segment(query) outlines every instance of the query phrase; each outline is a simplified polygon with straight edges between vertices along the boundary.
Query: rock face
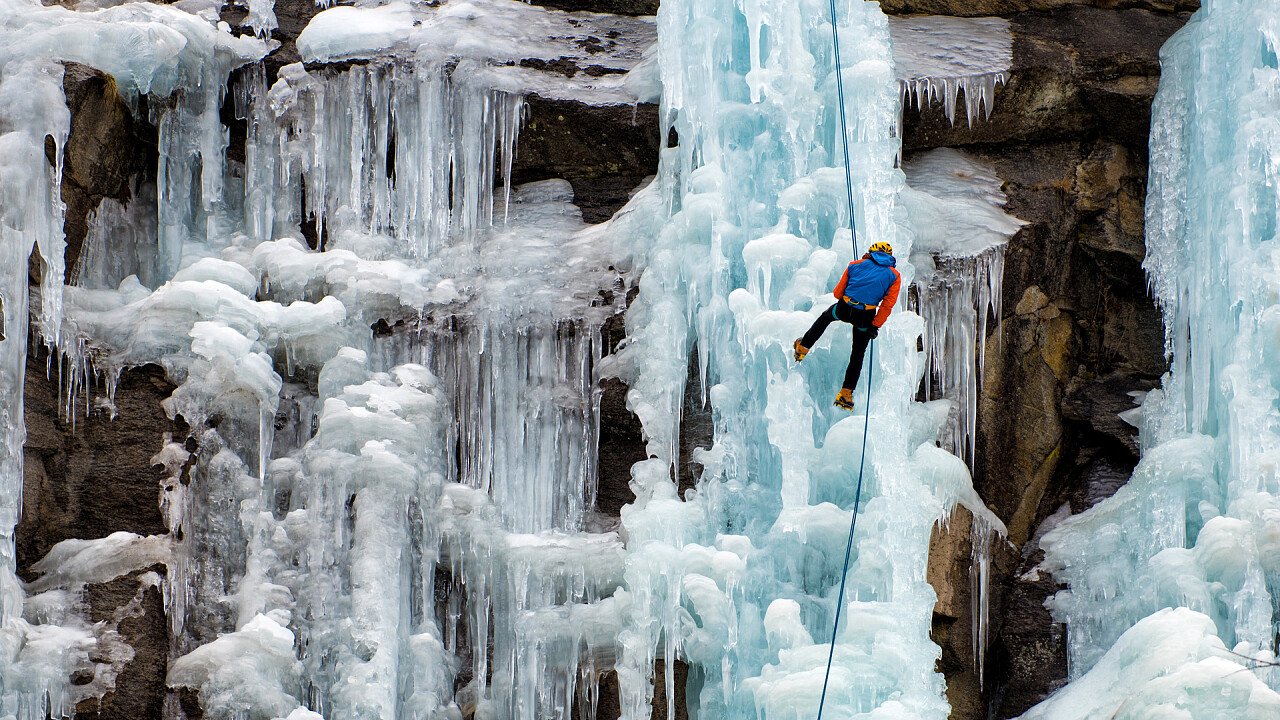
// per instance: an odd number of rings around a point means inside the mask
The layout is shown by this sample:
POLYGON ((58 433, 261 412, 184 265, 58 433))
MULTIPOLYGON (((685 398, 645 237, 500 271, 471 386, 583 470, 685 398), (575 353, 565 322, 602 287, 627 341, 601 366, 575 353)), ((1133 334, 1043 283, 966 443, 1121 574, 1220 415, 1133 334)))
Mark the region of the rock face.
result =
POLYGON ((573 185, 576 203, 588 223, 597 223, 606 220, 625 204, 634 190, 657 169, 659 147, 658 108, 653 104, 596 106, 561 100, 550 100, 535 95, 527 98, 525 125, 522 129, 513 171, 517 183, 553 178, 564 178, 573 185))
POLYGON ((533 4, 569 11, 585 11, 620 14, 625 15, 652 15, 657 12, 659 5, 659 0, 533 0, 533 4))
MULTIPOLYGON (((33 579, 29 568, 62 539, 98 539, 120 530, 150 536, 166 532, 158 504, 161 473, 150 464, 166 432, 184 433, 186 429, 168 420, 159 403, 173 391, 160 368, 151 366, 126 371, 120 378, 114 408, 96 407, 86 415, 82 397, 74 424, 59 412, 65 397, 45 373, 47 355, 33 352, 28 361, 25 389, 26 445, 24 449, 24 510, 16 532, 18 574, 26 580, 33 579)), ((77 709, 77 717, 104 720, 137 720, 161 717, 170 641, 160 588, 137 573, 85 587, 84 596, 89 622, 105 622, 133 652, 119 669, 114 689, 98 702, 87 702, 77 709)), ((166 568, 157 565, 147 572, 163 574, 166 568)))
POLYGON ((1082 6, 1109 10, 1137 8, 1161 12, 1190 12, 1199 8, 1199 0, 978 0, 881 0, 882 9, 888 14, 916 14, 965 16, 974 17, 998 15, 1008 15, 1030 11, 1049 11, 1082 6))
POLYGON ((168 420, 159 403, 173 391, 160 368, 151 365, 125 372, 120 378, 114 410, 98 406, 85 416, 84 397, 79 398, 79 415, 73 422, 59 411, 64 399, 55 382, 45 378, 46 355, 34 352, 28 361, 25 403, 27 438, 24 453, 24 485, 23 514, 17 529, 17 562, 20 575, 57 543, 69 538, 94 539, 122 530, 148 536, 167 532, 158 503, 162 473, 151 466, 151 458, 161 449, 164 432, 178 434, 185 430, 168 420))
MULTIPOLYGON (((161 590, 153 584, 142 582, 138 572, 106 583, 91 585, 85 589, 90 621, 112 625, 132 650, 132 658, 126 662, 116 678, 115 689, 104 696, 100 702, 87 701, 77 708, 76 717, 82 720, 142 720, 162 717, 166 693, 165 681, 170 643, 161 590)), ((156 566, 149 571, 163 574, 164 566, 156 566)))
MULTIPOLYGON (((1143 216, 1150 106, 1159 78, 1158 49, 1188 19, 1183 6, 1131 3, 1118 10, 1078 5, 1047 12, 1037 8, 1064 5, 1054 1, 1010 16, 1014 61, 1008 84, 999 90, 990 122, 951 125, 937 108, 905 113, 904 145, 908 152, 941 146, 960 147, 993 163, 1004 180, 1010 213, 1030 223, 1011 240, 1006 254, 1002 321, 988 340, 985 379, 981 401, 975 483, 986 502, 1007 524, 1017 553, 993 563, 992 647, 988 651, 987 685, 975 703, 976 685, 954 695, 966 678, 949 674, 955 717, 1016 717, 1066 680, 1065 631, 1052 623, 1042 601, 1057 590, 1049 576, 1031 572, 1040 559, 1035 530, 1062 505, 1077 513, 1109 495, 1127 479, 1138 458, 1134 431, 1115 415, 1134 406, 1128 392, 1154 388, 1165 369, 1162 322, 1148 295, 1141 264, 1144 254, 1143 216)), ((885 6, 909 12, 963 11, 947 3, 889 3, 885 6)), ((950 632, 935 623, 935 633, 947 657, 950 632)), ((1000 13, 1022 8, 1003 3, 1000 13)))
POLYGON ((66 278, 74 282, 78 258, 86 235, 88 215, 107 197, 126 203, 131 197, 134 183, 154 179, 157 161, 155 129, 147 123, 136 121, 117 91, 114 79, 98 70, 74 63, 66 63, 63 84, 72 123, 65 150, 62 198, 66 205, 64 228, 67 241, 66 260, 66 278))

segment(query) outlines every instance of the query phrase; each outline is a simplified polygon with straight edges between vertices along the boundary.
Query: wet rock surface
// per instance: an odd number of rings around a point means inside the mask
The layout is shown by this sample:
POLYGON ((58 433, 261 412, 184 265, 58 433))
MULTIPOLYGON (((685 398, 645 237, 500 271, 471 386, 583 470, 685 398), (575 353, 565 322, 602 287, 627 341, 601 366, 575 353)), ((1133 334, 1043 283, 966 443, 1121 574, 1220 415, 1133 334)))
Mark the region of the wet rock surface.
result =
POLYGON ((151 466, 151 458, 161 449, 165 432, 181 433, 184 429, 168 420, 159 403, 174 390, 159 367, 148 366, 123 372, 118 385, 113 420, 110 407, 98 406, 86 414, 84 397, 79 398, 74 424, 59 412, 64 399, 56 384, 57 370, 53 369, 53 382, 46 377, 46 355, 42 351, 29 356, 25 392, 26 444, 24 448, 24 485, 23 514, 16 531, 18 573, 30 579, 27 569, 61 540, 100 538, 121 530, 147 536, 166 533, 159 506, 161 471, 151 466))
POLYGON ((525 123, 520 132, 519 145, 513 169, 514 181, 518 183, 554 178, 566 178, 573 186, 576 204, 582 211, 585 222, 596 223, 606 220, 625 204, 634 190, 648 177, 656 172, 660 147, 657 106, 652 104, 595 106, 573 101, 547 99, 534 95, 527 98, 525 123))
POLYGON ((169 638, 161 591, 156 585, 141 580, 140 576, 148 572, 163 576, 164 566, 157 566, 140 573, 134 573, 106 583, 91 585, 85 589, 90 621, 107 623, 119 633, 120 639, 132 649, 132 656, 119 671, 114 688, 99 701, 87 701, 77 708, 75 717, 90 720, 143 720, 162 717, 166 690, 164 681, 168 667, 169 638))
MULTIPOLYGON (((161 472, 151 466, 151 457, 162 447, 163 433, 185 431, 166 417, 159 403, 173 390, 159 367, 151 366, 129 370, 120 377, 114 409, 98 405, 86 414, 83 397, 79 398, 74 424, 59 414, 65 399, 55 381, 46 377, 47 352, 37 351, 28 358, 25 398, 24 496, 23 513, 16 532, 18 574, 26 580, 34 579, 29 567, 61 540, 102 538, 120 530, 148 536, 166 533, 159 506, 161 472)), ((166 568, 157 566, 103 583, 90 584, 82 591, 87 621, 101 624, 96 635, 106 639, 106 648, 125 646, 124 656, 113 663, 115 687, 99 700, 85 701, 76 709, 77 717, 99 720, 137 720, 162 717, 170 639, 160 586, 166 568)))
POLYGON ((631 465, 647 458, 644 444, 641 425, 638 418, 626 408, 627 385, 618 379, 607 379, 602 384, 600 431, 597 490, 597 510, 606 517, 617 518, 623 506, 634 501, 635 496, 630 487, 631 465))
POLYGON ((86 235, 88 218, 105 197, 128 203, 136 183, 154 180, 157 155, 155 129, 147 123, 137 121, 117 91, 115 80, 105 73, 78 63, 65 63, 63 86, 72 119, 64 154, 62 198, 66 206, 64 229, 67 242, 66 257, 66 279, 73 283, 77 275, 77 264, 86 235))
POLYGON ((659 0, 532 0, 533 4, 541 5, 546 7, 569 11, 585 11, 611 13, 626 15, 655 15, 659 6, 659 0))

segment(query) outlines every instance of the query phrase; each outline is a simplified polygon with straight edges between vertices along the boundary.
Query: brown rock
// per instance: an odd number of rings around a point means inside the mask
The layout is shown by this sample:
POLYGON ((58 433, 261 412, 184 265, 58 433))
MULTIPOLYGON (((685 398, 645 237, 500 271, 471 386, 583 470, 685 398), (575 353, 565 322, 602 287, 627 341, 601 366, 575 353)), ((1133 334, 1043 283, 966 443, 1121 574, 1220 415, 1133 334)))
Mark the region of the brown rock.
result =
POLYGON ((942 650, 938 668, 946 676, 948 701, 952 709, 952 719, 987 717, 985 694, 991 681, 990 641, 993 636, 990 620, 999 617, 1002 596, 993 582, 1017 566, 1019 559, 1011 545, 998 538, 992 538, 988 592, 988 646, 984 656, 984 677, 979 677, 974 638, 974 586, 971 574, 973 553, 972 512, 958 505, 946 523, 935 527, 931 536, 927 579, 938 595, 932 619, 931 638, 942 650))
POLYGON ((530 0, 535 4, 557 9, 569 11, 584 11, 619 14, 624 15, 655 15, 659 6, 659 0, 530 0))
POLYGON ((1025 290, 1022 297, 1014 308, 1017 315, 1029 315, 1037 313, 1049 304, 1049 299, 1038 286, 1032 285, 1025 290))
POLYGON ((55 384, 45 377, 46 354, 34 351, 28 361, 25 394, 25 418, 28 434, 24 452, 24 511, 16 530, 17 566, 21 575, 61 540, 100 538, 120 530, 146 535, 166 533, 159 506, 161 473, 151 466, 150 458, 161 449, 163 432, 183 433, 184 429, 169 422, 159 403, 173 391, 162 370, 154 365, 123 372, 115 398, 116 416, 113 420, 108 409, 97 407, 85 417, 84 398, 80 397, 75 420, 60 418, 61 396, 55 384))
POLYGON ((594 714, 587 698, 583 697, 586 689, 580 684, 579 701, 574 707, 572 716, 573 720, 618 720, 621 713, 617 674, 612 670, 608 670, 599 674, 596 683, 596 694, 594 714))
MULTIPOLYGON (((1048 515, 1065 503, 1078 513, 1125 482, 1136 461, 1131 432, 1114 414, 1133 405, 1127 391, 1154 387, 1164 369, 1162 324, 1146 289, 1143 271, 1143 212, 1150 103, 1158 83, 1158 48, 1187 18, 1154 4, 1124 3, 1118 11, 1077 5, 1046 12, 1043 4, 1011 16, 1015 55, 1009 84, 998 91, 991 122, 952 127, 937 108, 905 112, 904 147, 963 146, 993 163, 1004 180, 1009 212, 1029 223, 1012 239, 1006 252, 1003 303, 1009 309, 987 342, 974 486, 1008 527, 1010 540, 1022 547, 1048 515)), ((992 583, 1001 589, 992 616, 995 661, 988 666, 990 682, 975 704, 967 667, 956 663, 967 630, 942 609, 934 622, 957 717, 1013 717, 1061 685, 1066 672, 1061 633, 1040 604, 1054 589, 1051 577, 1032 581, 1014 573, 1016 562, 998 566, 992 583)), ((966 579, 954 572, 937 579, 942 583, 966 579)), ((958 592, 938 590, 941 598, 954 598, 958 592)))
POLYGON ((674 661, 672 671, 674 682, 674 693, 669 703, 665 685, 665 662, 661 658, 655 662, 653 708, 652 720, 688 720, 689 716, 686 693, 689 669, 686 663, 678 659, 674 661), (668 704, 674 708, 674 714, 668 715, 668 704))
POLYGON ((520 133, 519 148, 513 167, 514 180, 518 183, 554 178, 566 178, 574 187, 575 201, 588 223, 602 222, 623 206, 633 190, 656 171, 660 144, 657 107, 653 104, 598 106, 563 100, 552 100, 533 95, 527 98, 526 119, 520 133))
POLYGON ((133 183, 154 177, 157 160, 155 132, 151 126, 135 119, 119 94, 113 78, 97 70, 75 63, 66 63, 63 84, 71 119, 71 126, 64 153, 62 197, 67 206, 64 222, 66 242, 66 276, 69 282, 75 279, 76 268, 87 229, 87 216, 107 197, 126 203, 131 197, 133 183))
POLYGON ((1020 715, 1066 682, 1067 657, 1065 629, 1055 622, 1043 603, 1060 589, 1050 575, 1033 569, 1043 558, 1043 552, 1036 549, 1010 577, 1001 614, 1001 626, 993 647, 991 666, 1000 683, 1000 694, 995 717, 1008 718, 1020 715))
POLYGON ((972 512, 961 506, 957 506, 946 524, 935 526, 931 535, 927 579, 939 596, 933 612, 931 638, 942 650, 939 668, 947 678, 947 697, 954 717, 979 717, 982 713, 983 701, 974 662, 971 616, 971 585, 969 575, 972 544, 972 512))
POLYGON ((606 379, 602 384, 597 492, 597 510, 607 517, 618 518, 623 505, 634 502, 635 496, 630 488, 631 466, 647 457, 640 420, 626 408, 627 385, 619 379, 606 379))
MULTIPOLYGON (((90 622, 107 622, 115 628, 122 641, 132 648, 133 656, 120 670, 113 689, 97 702, 86 702, 76 709, 76 717, 94 720, 149 720, 162 718, 166 692, 165 681, 169 650, 168 626, 160 589, 152 584, 140 584, 140 573, 134 573, 106 583, 88 586, 85 590, 90 622)), ((166 572, 161 565, 143 572, 166 572)))

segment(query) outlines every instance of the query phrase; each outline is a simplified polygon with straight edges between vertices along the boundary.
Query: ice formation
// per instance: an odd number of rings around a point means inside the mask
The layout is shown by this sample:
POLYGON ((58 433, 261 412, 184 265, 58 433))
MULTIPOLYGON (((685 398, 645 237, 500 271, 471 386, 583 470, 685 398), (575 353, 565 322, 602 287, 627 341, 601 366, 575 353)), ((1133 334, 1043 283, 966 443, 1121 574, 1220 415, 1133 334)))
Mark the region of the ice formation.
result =
POLYGON ((1153 111, 1145 268, 1166 322, 1170 371, 1141 404, 1143 458, 1127 486, 1086 512, 1066 520, 1044 536, 1045 567, 1070 586, 1050 601, 1054 616, 1068 625, 1071 685, 1024 717, 1051 719, 1109 717, 1262 718, 1280 713, 1280 674, 1274 666, 1280 589, 1280 323, 1280 254, 1277 250, 1277 174, 1280 170, 1280 7, 1267 0, 1233 0, 1205 6, 1162 50, 1162 80, 1153 111))
POLYGON ((0 716, 22 712, 24 717, 43 716, 45 701, 57 712, 77 699, 67 686, 69 674, 84 666, 92 639, 82 623, 58 623, 62 613, 53 613, 56 621, 46 627, 36 618, 24 614, 24 591, 15 575, 14 531, 21 512, 24 418, 21 388, 24 382, 28 319, 27 258, 36 251, 44 263, 40 286, 37 324, 55 338, 60 330, 62 247, 60 235, 63 208, 59 195, 61 149, 71 122, 61 92, 62 67, 48 60, 0 58, 0 173, 6 179, 0 192, 0 260, 3 264, 0 299, 3 304, 3 338, 0 342, 0 428, 3 432, 0 454, 0 716), (58 163, 52 168, 45 157, 45 136, 52 138, 58 163))
MULTIPOLYGON (((82 585, 140 571, 162 556, 168 575, 140 574, 140 588, 163 583, 174 644, 168 683, 197 691, 210 718, 592 718, 603 674, 615 671, 625 718, 647 718, 659 658, 670 703, 677 658, 691 666, 691 691, 706 716, 808 717, 816 705, 835 605, 849 609, 837 643, 831 716, 944 718, 948 712, 929 629, 935 594, 924 579, 931 528, 961 502, 974 511, 977 555, 1000 525, 974 494, 964 462, 937 446, 951 403, 913 401, 929 360, 915 347, 927 324, 903 304, 877 341, 872 401, 849 418, 828 406, 846 360, 838 331, 797 367, 788 360, 789 343, 825 307, 834 273, 851 255, 825 2, 665 2, 653 50, 653 20, 552 11, 509 0, 334 7, 318 15, 297 42, 307 65, 286 65, 270 88, 259 64, 270 43, 233 34, 213 16, 142 3, 77 10, 0 0, 0 165, 23 189, 0 194, 6 332, 0 356, 5 387, 22 387, 25 351, 27 256, 34 243, 43 261, 36 334, 59 352, 67 414, 84 413, 127 367, 157 362, 178 386, 164 407, 195 427, 195 448, 177 437, 158 447, 155 463, 168 469, 160 504, 171 535, 60 544, 25 587, 14 575, 13 540, 21 492, 21 394, 3 393, 4 454, 0 456, 0 717, 45 718, 107 689, 118 656, 73 610, 82 585), (664 150, 659 176, 607 225, 586 227, 563 180, 510 186, 526 92, 599 103, 631 103, 658 93, 680 144, 664 150), (127 101, 147 94, 159 135, 158 183, 124 205, 105 201, 93 216, 76 285, 62 289, 60 163, 45 161, 45 136, 61 149, 69 125, 57 61, 79 61, 112 73, 127 101), (600 377, 625 377, 652 456, 632 469, 637 497, 615 529, 593 515, 600 377), (694 454, 704 471, 684 499, 675 494, 682 404, 691 364, 715 419, 715 444, 694 454), (863 418, 874 422, 850 591, 835 598, 863 418), (628 282, 638 284, 624 350, 605 359, 600 326, 624 307, 628 282), (248 128, 244 163, 228 160, 221 87, 243 65, 226 101, 248 128), (564 77, 518 62, 564 58, 603 69, 564 77), (70 686, 74 671, 95 673, 89 686, 70 686)), ((870 3, 840 10, 860 249, 878 238, 894 242, 906 279, 925 277, 911 263, 987 254, 1014 230, 981 167, 957 155, 921 159, 920 191, 909 191, 897 166, 900 101, 885 17, 870 3), (931 214, 962 208, 981 219, 946 237, 930 236, 931 214)), ((250 27, 269 34, 272 3, 250 1, 250 27)), ((979 292, 962 332, 979 333, 987 309, 979 292)), ((983 285, 998 291, 995 263, 983 285)))
MULTIPOLYGON (((859 390, 857 415, 845 416, 829 406, 846 359, 840 334, 817 345, 801 367, 789 362, 790 343, 827 306, 833 274, 855 250, 847 228, 830 35, 815 31, 827 9, 823 2, 722 4, 688 0, 664 3, 659 19, 659 65, 662 69, 664 119, 679 133, 680 145, 664 151, 659 179, 651 187, 671 214, 650 230, 642 206, 621 214, 610 224, 628 235, 654 239, 639 255, 640 293, 627 314, 629 344, 619 358, 631 387, 627 404, 643 421, 652 458, 633 469, 637 502, 623 511, 628 599, 617 664, 625 718, 644 717, 652 691, 647 677, 656 657, 681 657, 690 665, 692 703, 710 717, 812 718, 818 704, 834 607, 843 602, 849 609, 837 643, 828 708, 833 717, 945 717, 948 710, 934 666, 938 651, 927 636, 935 595, 924 579, 929 530, 959 500, 998 527, 972 491, 963 462, 933 445, 948 412, 945 401, 922 405, 912 401, 926 366, 914 344, 925 327, 918 314, 896 311, 877 341, 870 407, 859 390), (681 408, 690 363, 715 420, 715 445, 694 455, 704 468, 695 489, 679 499, 670 480, 678 454, 681 408), (868 449, 868 481, 847 596, 836 597, 864 417, 870 411, 874 429, 868 449)), ((860 247, 885 238, 901 259, 912 257, 912 222, 898 199, 905 180, 896 166, 899 101, 889 49, 888 22, 872 4, 842 7, 843 57, 860 247)), ((671 703, 671 671, 661 681, 671 703)), ((899 266, 909 281, 915 270, 904 261, 899 266)))
POLYGON ((1006 242, 1024 223, 1002 211, 1006 198, 1001 188, 1002 181, 991 166, 958 150, 943 148, 916 155, 902 164, 909 184, 900 194, 900 201, 908 213, 916 239, 913 261, 919 274, 915 287, 926 326, 924 334, 930 378, 925 384, 925 398, 944 397, 954 401, 944 446, 971 464, 975 450, 978 403, 989 320, 998 327, 1001 315, 1001 285, 1006 242))
POLYGON ((966 121, 970 128, 976 120, 990 118, 996 86, 1007 81, 1012 61, 1012 37, 1007 19, 991 17, 966 18, 943 16, 908 17, 891 18, 890 24, 897 73, 904 105, 914 102, 918 107, 941 100, 947 120, 954 123, 960 96, 963 92, 966 121))

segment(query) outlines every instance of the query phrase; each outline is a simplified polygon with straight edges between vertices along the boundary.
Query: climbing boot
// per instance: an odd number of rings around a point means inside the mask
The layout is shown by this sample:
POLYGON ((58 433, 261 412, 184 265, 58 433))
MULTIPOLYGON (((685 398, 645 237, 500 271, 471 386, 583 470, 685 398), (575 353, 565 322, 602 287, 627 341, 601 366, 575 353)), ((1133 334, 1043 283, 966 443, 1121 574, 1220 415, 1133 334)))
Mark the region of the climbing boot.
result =
POLYGON ((803 361, 810 349, 805 347, 801 343, 800 338, 794 341, 793 348, 793 356, 796 363, 803 361))
POLYGON ((840 390, 833 404, 837 407, 847 411, 853 411, 854 407, 852 395, 852 390, 846 388, 840 390))

